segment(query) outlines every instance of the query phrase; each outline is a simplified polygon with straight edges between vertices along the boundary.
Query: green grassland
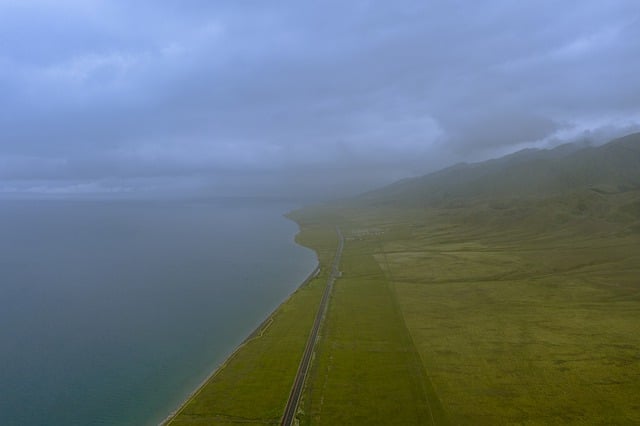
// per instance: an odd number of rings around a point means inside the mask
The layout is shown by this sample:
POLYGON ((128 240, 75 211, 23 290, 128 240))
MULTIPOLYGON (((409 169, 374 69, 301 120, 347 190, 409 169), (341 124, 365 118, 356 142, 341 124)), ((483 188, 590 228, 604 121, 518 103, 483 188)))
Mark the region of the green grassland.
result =
POLYGON ((383 271, 373 257, 376 248, 350 237, 350 232, 343 222, 342 231, 347 236, 341 262, 342 276, 336 281, 311 373, 308 378, 300 416, 301 424, 327 425, 444 424, 444 417, 439 402, 424 373, 422 363, 408 333, 396 302, 393 290, 383 271))
MULTIPOLYGON (((351 225, 376 231, 356 234, 360 252, 375 252, 376 265, 345 265, 345 274, 357 269, 362 276, 382 267, 390 280, 404 320, 422 360, 427 379, 451 424, 640 424, 640 286, 640 193, 633 191, 608 195, 591 191, 546 198, 453 203, 437 208, 352 207, 340 210, 351 225)), ((348 377, 323 391, 330 394, 352 385, 352 377, 348 377)), ((356 311, 373 309, 351 302, 350 309, 356 311)), ((394 317, 390 314, 380 315, 377 324, 394 317)), ((381 405, 395 397, 378 395, 381 405)), ((348 314, 335 323, 349 322, 348 314)), ((337 404, 331 410, 345 411, 337 404)), ((362 337, 349 336, 355 342, 362 337)))

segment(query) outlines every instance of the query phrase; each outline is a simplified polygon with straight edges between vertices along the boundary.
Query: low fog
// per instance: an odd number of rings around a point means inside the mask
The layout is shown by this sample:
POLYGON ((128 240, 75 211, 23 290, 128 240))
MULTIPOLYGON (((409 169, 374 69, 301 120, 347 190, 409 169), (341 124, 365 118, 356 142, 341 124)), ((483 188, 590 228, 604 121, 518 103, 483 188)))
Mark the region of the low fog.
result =
POLYGON ((640 6, 636 0, 506 1, 297 2, 173 1, 0 1, 0 196, 69 196, 226 195, 296 197, 346 196, 462 161, 478 161, 529 147, 548 147, 575 140, 599 143, 640 128, 640 6))

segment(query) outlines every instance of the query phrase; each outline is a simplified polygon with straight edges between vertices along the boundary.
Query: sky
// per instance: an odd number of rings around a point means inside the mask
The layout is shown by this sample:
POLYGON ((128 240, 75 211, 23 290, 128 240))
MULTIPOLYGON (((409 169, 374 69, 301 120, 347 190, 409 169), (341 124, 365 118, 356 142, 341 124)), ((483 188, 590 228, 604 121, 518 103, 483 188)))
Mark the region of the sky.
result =
POLYGON ((543 0, 308 1, 46 0, 0 0, 0 194, 143 194, 150 193, 287 196, 345 196, 463 161, 478 161, 529 147, 547 147, 583 138, 599 142, 640 129, 640 3, 636 0, 543 0))

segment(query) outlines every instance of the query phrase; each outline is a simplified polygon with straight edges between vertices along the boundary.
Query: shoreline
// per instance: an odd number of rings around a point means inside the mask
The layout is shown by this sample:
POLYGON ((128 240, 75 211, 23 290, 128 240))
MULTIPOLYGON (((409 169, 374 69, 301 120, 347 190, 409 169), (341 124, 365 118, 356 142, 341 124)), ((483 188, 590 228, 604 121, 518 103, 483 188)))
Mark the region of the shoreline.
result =
POLYGON ((209 382, 216 378, 216 377, 247 343, 256 338, 261 337, 264 332, 270 325, 274 316, 280 309, 298 290, 306 285, 320 274, 321 266, 316 252, 316 266, 298 286, 259 324, 223 361, 187 396, 178 407, 169 413, 157 426, 168 426, 174 418, 179 415, 188 403, 196 397, 209 382))

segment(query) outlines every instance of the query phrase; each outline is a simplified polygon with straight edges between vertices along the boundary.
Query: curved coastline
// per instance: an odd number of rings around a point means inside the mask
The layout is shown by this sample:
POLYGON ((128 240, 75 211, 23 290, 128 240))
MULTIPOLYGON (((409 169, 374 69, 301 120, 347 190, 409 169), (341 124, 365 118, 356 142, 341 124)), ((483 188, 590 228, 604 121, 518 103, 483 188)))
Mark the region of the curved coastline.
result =
POLYGON ((321 266, 316 252, 316 265, 314 268, 300 284, 247 336, 233 351, 230 355, 225 358, 223 362, 216 367, 180 404, 177 408, 170 412, 159 424, 159 426, 166 426, 170 424, 176 416, 178 416, 189 402, 199 395, 203 388, 214 379, 241 350, 248 343, 252 340, 261 336, 270 325, 274 316, 281 308, 297 291, 319 275, 321 266))

